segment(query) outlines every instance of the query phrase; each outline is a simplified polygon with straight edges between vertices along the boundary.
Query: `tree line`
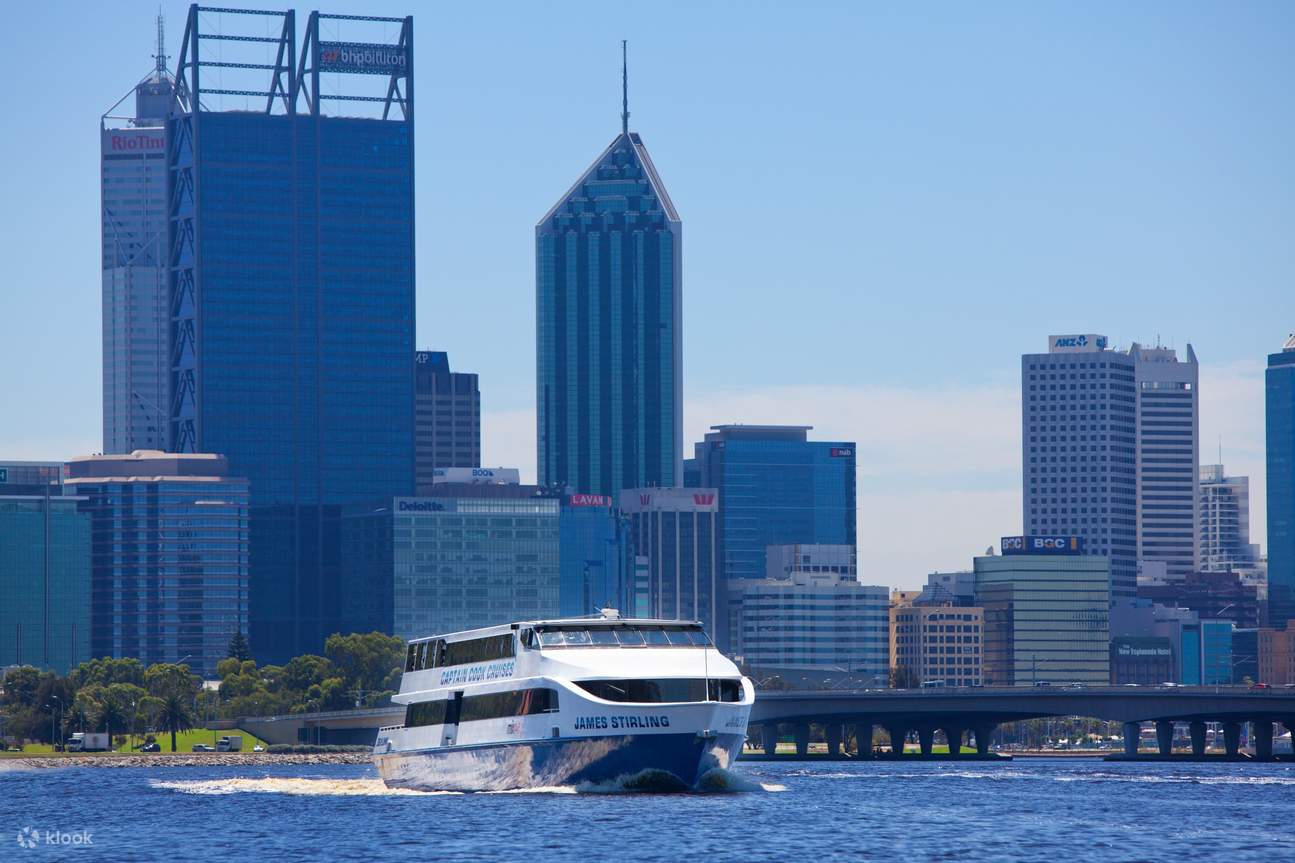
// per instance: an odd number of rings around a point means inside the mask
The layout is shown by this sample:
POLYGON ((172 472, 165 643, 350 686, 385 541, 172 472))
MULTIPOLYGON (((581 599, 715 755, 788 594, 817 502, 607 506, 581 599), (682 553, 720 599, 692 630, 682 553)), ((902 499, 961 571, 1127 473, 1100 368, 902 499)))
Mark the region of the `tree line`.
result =
POLYGON ((178 733, 202 726, 212 719, 235 719, 242 716, 298 713, 387 705, 398 687, 405 649, 403 640, 378 632, 331 635, 325 642, 323 655, 301 655, 282 665, 258 665, 252 658, 245 638, 238 634, 229 642, 228 657, 217 664, 218 686, 207 683, 186 664, 160 663, 146 666, 135 658, 98 658, 82 663, 65 676, 30 666, 16 667, 4 675, 0 706, 0 742, 15 744, 25 741, 56 743, 76 732, 107 732, 115 737, 141 733, 169 733, 174 752, 178 733))

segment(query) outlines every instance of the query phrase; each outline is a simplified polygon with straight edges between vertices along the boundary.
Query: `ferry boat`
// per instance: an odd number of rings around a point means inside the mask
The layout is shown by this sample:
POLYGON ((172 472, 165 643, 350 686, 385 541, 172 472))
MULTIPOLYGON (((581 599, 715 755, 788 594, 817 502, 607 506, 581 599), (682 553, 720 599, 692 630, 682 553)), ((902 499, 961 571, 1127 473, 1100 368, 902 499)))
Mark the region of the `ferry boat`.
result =
POLYGON ((426 790, 490 791, 591 784, 644 782, 647 787, 695 788, 715 768, 729 768, 740 752, 754 695, 753 684, 713 645, 699 623, 670 620, 624 619, 610 608, 597 617, 523 622, 410 641, 400 688, 393 701, 405 705, 404 723, 380 729, 373 751, 376 766, 387 787, 426 790))

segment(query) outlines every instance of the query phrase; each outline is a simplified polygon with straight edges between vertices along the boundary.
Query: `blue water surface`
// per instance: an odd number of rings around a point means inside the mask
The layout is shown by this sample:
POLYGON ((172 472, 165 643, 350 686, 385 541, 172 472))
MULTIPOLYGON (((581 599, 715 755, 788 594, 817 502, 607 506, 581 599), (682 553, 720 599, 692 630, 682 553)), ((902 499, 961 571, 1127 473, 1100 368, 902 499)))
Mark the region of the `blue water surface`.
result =
POLYGON ((1295 858, 1295 764, 1121 764, 1057 759, 990 763, 884 762, 742 763, 726 783, 731 790, 702 794, 621 793, 614 788, 552 789, 531 793, 435 794, 387 791, 371 767, 352 765, 21 769, 0 763, 0 860, 263 861, 391 860, 401 863, 468 863, 472 861, 765 861, 888 860, 919 861, 1275 861, 1295 858), (73 835, 88 830, 91 845, 47 844, 47 834, 73 835))

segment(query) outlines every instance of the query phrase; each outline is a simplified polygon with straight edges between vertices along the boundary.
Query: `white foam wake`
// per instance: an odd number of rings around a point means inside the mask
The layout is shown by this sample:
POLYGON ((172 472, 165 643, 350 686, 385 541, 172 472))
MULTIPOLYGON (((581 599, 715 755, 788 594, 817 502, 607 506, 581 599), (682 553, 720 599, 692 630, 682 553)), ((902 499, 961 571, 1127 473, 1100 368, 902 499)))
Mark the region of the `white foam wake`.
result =
POLYGON ((454 794, 460 792, 423 792, 414 790, 388 788, 381 779, 342 779, 279 777, 266 777, 258 778, 237 777, 225 779, 205 780, 150 780, 150 786, 186 794, 203 795, 223 795, 245 793, 260 793, 308 796, 370 796, 444 794, 454 794))

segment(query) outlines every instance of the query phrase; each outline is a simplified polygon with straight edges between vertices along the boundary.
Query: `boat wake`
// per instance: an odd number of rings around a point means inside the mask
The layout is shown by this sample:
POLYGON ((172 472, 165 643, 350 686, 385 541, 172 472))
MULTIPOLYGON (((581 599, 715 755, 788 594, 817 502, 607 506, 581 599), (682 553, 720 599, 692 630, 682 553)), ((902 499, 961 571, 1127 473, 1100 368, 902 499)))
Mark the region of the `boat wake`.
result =
MULTIPOLYGON (((150 787, 190 795, 227 795, 253 793, 301 796, 414 796, 463 795, 461 791, 426 791, 387 787, 381 779, 343 779, 288 777, 233 777, 207 780, 149 780, 150 787)), ((786 790, 785 786, 760 783, 726 770, 716 769, 705 773, 695 788, 690 788, 668 771, 648 769, 632 775, 601 783, 583 783, 577 786, 540 787, 476 793, 489 794, 588 794, 777 792, 786 790)))
POLYGON ((389 789, 381 779, 340 779, 285 777, 268 777, 256 778, 237 777, 215 780, 150 780, 151 787, 192 795, 225 795, 245 793, 259 793, 307 796, 383 796, 437 794, 456 794, 461 792, 424 792, 406 789, 389 789))

